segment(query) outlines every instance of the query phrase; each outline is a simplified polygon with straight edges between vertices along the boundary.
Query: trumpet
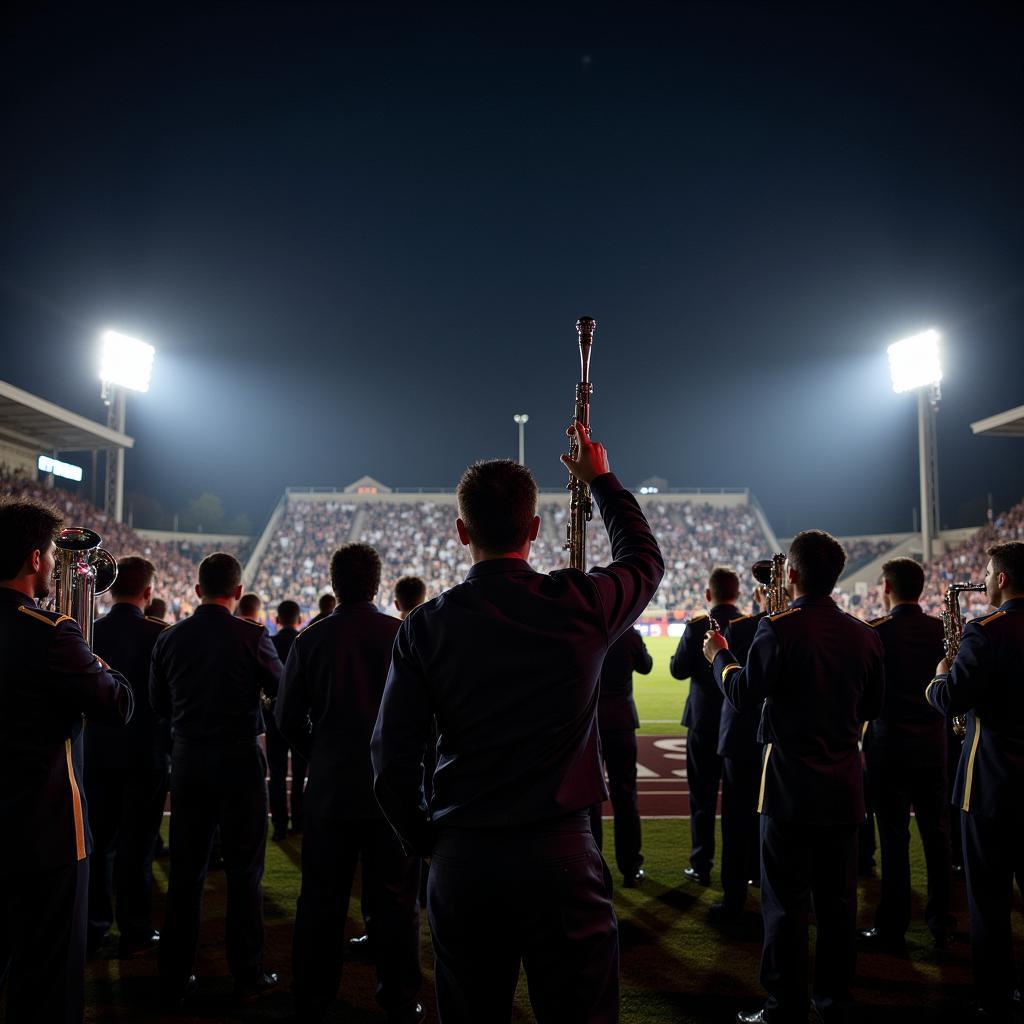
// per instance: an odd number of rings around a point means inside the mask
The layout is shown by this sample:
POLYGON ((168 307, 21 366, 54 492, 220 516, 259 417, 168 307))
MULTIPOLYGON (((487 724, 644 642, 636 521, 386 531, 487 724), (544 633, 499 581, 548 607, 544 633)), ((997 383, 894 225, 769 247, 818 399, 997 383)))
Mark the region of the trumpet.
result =
MULTIPOLYGON (((592 499, 589 486, 571 474, 566 488, 570 491, 569 514, 566 526, 566 541, 563 548, 569 552, 568 559, 570 568, 586 569, 587 549, 587 524, 592 520, 592 499)), ((590 425, 589 411, 592 388, 589 377, 590 354, 596 322, 592 317, 581 317, 577 322, 581 367, 581 379, 576 386, 574 421, 582 424, 589 433, 590 425)), ((579 442, 575 439, 570 442, 570 457, 575 460, 579 458, 579 442)))
MULTIPOLYGON (((951 664, 955 658, 961 641, 964 625, 962 611, 960 604, 960 594, 964 592, 981 592, 986 590, 985 583, 955 582, 949 586, 944 597, 944 605, 941 615, 944 633, 943 642, 945 658, 951 664)), ((951 720, 952 728, 955 735, 962 738, 966 735, 966 715, 954 715, 951 720)))
POLYGON ((786 590, 785 569, 786 555, 780 552, 775 554, 769 559, 758 560, 752 567, 751 572, 757 582, 761 584, 764 589, 767 599, 767 614, 776 614, 787 609, 790 603, 789 597, 786 590))
POLYGON ((90 529, 73 527, 63 529, 55 540, 56 554, 54 574, 55 590, 55 607, 57 611, 72 618, 77 622, 88 645, 92 648, 95 597, 109 590, 117 579, 117 564, 112 555, 101 547, 101 536, 90 529))

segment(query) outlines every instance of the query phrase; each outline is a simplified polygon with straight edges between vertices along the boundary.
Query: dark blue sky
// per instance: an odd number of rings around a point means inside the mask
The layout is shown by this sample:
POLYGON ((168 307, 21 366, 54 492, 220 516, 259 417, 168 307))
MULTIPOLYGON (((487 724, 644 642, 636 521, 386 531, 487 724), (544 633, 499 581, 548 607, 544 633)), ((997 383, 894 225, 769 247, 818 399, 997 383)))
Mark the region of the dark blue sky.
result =
POLYGON ((674 485, 749 485, 782 535, 815 524, 841 533, 909 528, 918 488, 914 399, 890 394, 885 345, 931 324, 943 329, 946 378, 940 421, 942 516, 951 526, 978 520, 986 491, 1003 507, 1024 496, 1024 445, 970 436, 969 422, 1024 402, 1024 100, 1022 19, 1006 5, 670 4, 526 8, 412 16, 388 5, 205 4, 202 11, 40 7, 13 24, 3 46, 3 224, 0 254, 2 378, 99 419, 95 340, 105 325, 150 339, 159 349, 152 392, 129 402, 129 487, 175 508, 205 489, 260 523, 286 484, 341 485, 366 472, 392 484, 452 486, 470 459, 515 454, 514 412, 528 411, 527 460, 544 487, 565 479, 557 461, 578 370, 574 320, 595 315, 593 424, 627 484, 658 474, 674 485))

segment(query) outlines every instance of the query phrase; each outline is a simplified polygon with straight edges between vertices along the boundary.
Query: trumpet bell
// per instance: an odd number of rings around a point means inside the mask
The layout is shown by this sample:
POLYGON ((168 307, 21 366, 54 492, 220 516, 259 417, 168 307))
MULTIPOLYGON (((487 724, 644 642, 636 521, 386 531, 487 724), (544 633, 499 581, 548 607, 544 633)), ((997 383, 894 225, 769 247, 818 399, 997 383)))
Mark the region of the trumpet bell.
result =
POLYGON ((93 555, 92 564, 95 570, 95 581, 94 594, 97 595, 105 593, 110 590, 117 578, 118 572, 116 560, 109 552, 99 547, 93 555))
POLYGON ((751 569, 752 574, 756 581, 765 586, 769 586, 772 581, 772 560, 768 559, 762 559, 754 563, 751 569))

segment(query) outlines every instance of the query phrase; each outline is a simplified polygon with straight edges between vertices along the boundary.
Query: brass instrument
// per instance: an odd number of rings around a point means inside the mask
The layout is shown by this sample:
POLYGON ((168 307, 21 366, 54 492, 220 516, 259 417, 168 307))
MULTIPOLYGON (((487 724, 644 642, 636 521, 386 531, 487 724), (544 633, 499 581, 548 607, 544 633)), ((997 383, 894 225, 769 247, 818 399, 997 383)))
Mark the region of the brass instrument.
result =
POLYGON ((80 627, 87 644, 92 647, 93 624, 95 611, 95 597, 109 590, 117 578, 117 565, 110 553, 100 547, 101 537, 92 530, 73 527, 63 529, 56 539, 56 554, 54 574, 55 588, 55 607, 57 611, 74 619, 80 627))
POLYGON ((763 559, 754 563, 751 570, 753 577, 763 586, 767 599, 767 614, 776 614, 785 610, 789 607, 790 601, 786 588, 785 570, 786 556, 783 552, 775 553, 770 559, 763 559))
MULTIPOLYGON (((586 569, 587 551, 587 524, 592 520, 592 499, 589 486, 571 474, 566 488, 570 491, 569 515, 567 520, 565 549, 569 552, 568 560, 570 568, 586 569)), ((590 354, 596 322, 592 317, 582 317, 577 321, 581 366, 581 379, 576 386, 574 421, 582 424, 590 432, 590 398, 592 387, 589 377, 590 354)), ((570 458, 577 461, 580 453, 578 440, 570 441, 570 458)))
MULTIPOLYGON (((964 625, 959 595, 964 592, 982 592, 986 590, 985 583, 955 582, 949 586, 944 597, 944 605, 941 615, 944 633, 943 643, 946 660, 951 664, 955 658, 961 641, 964 625)), ((966 735, 966 715, 953 715, 951 721, 954 734, 961 738, 966 735)))

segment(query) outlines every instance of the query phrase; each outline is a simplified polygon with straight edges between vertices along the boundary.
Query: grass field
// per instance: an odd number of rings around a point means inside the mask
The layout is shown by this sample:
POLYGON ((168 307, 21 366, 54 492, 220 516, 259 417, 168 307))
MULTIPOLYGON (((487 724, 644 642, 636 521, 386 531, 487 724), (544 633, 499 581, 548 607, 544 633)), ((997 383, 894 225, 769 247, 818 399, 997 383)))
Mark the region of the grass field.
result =
MULTIPOLYGON (((689 846, 687 822, 655 820, 643 823, 648 879, 642 889, 616 891, 615 902, 621 928, 622 1024, 727 1024, 737 1008, 757 1007, 761 998, 757 977, 761 928, 755 892, 743 925, 724 934, 706 923, 707 906, 720 895, 716 888, 702 889, 680 881, 689 846)), ((208 1021, 284 1021, 289 1014, 290 938, 299 878, 300 839, 294 837, 282 844, 268 844, 266 878, 266 964, 282 973, 282 989, 244 1010, 233 1003, 223 953, 224 873, 212 873, 208 881, 200 955, 201 992, 185 1019, 208 1021)), ((922 918, 924 885, 923 856, 915 834, 912 843, 915 908, 906 957, 860 956, 856 996, 863 1018, 877 1024, 904 1022, 911 1013, 915 1024, 961 1021, 956 1008, 968 992, 968 952, 965 942, 942 954, 932 949, 922 918)), ((90 963, 87 980, 88 1021, 169 1023, 183 1018, 165 1017, 157 1008, 155 957, 122 962, 102 957, 90 963)), ((339 1007, 331 1020, 362 1024, 383 1020, 374 1004, 374 971, 368 964, 346 964, 339 1007)), ((434 1022, 430 942, 423 926, 424 1001, 434 1022)), ((878 882, 870 879, 861 886, 860 920, 868 926, 878 894, 878 882)), ((533 1020, 524 986, 520 984, 514 1021, 533 1020)), ((957 883, 955 911, 966 928, 963 889, 957 883)), ((358 898, 350 906, 348 934, 357 934, 358 898)), ((161 891, 166 886, 166 861, 158 861, 157 874, 161 891)), ((157 922, 162 918, 162 895, 158 897, 157 922)), ((606 849, 610 849, 611 829, 607 822, 606 849)))
POLYGON ((677 735, 686 733, 684 729, 679 725, 690 682, 673 679, 669 671, 669 661, 679 642, 675 638, 660 637, 644 640, 654 662, 652 672, 646 676, 634 674, 634 696, 641 722, 639 735, 677 735))

